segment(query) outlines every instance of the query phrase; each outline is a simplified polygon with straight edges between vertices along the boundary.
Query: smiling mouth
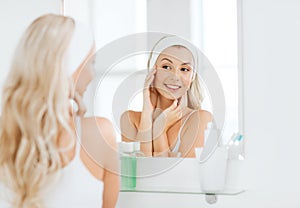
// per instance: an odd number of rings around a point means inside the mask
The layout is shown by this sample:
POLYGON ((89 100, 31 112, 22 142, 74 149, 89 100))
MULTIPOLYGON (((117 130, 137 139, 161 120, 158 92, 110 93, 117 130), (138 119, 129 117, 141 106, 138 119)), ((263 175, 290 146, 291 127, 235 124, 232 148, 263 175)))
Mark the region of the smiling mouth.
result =
POLYGON ((167 84, 163 84, 167 87, 166 88, 173 90, 177 90, 181 88, 181 86, 177 85, 167 84))

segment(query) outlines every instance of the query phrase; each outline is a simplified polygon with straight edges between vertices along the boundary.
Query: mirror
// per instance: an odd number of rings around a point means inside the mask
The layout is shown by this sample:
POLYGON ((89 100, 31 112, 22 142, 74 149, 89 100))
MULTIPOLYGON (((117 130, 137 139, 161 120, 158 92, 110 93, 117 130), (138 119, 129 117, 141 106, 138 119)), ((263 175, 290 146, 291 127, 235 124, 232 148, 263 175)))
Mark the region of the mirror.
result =
MULTIPOLYGON (((99 78, 94 81, 97 85, 94 95, 96 94, 94 105, 94 109, 98 106, 97 102, 107 90, 103 82, 107 81, 116 70, 120 72, 125 63, 131 60, 132 72, 124 75, 125 79, 117 85, 112 98, 111 106, 113 117, 117 124, 117 129, 121 129, 118 122, 122 114, 129 109, 135 111, 135 114, 140 115, 139 111, 143 105, 143 89, 145 78, 153 66, 158 56, 159 51, 166 47, 173 50, 173 45, 176 45, 175 49, 175 53, 183 51, 183 55, 188 54, 186 59, 190 58, 190 65, 184 65, 180 64, 181 70, 190 77, 191 85, 190 89, 198 85, 204 88, 204 101, 206 100, 208 104, 202 108, 212 112, 216 126, 224 126, 224 96, 222 87, 218 76, 208 59, 191 43, 179 37, 157 32, 148 32, 129 35, 112 42, 97 52, 97 61, 96 68, 101 71, 99 78), (140 61, 144 61, 144 68, 135 68, 134 62, 140 61), (145 66, 151 56, 150 63, 150 67, 145 66)), ((192 139, 196 136, 192 134, 197 131, 199 126, 203 133, 206 126, 197 125, 197 116, 192 123, 187 125, 179 123, 174 131, 179 131, 183 126, 181 137, 186 136, 187 138, 180 141, 190 150, 187 156, 181 146, 177 147, 182 156, 194 157, 194 147, 188 145, 198 142, 192 139), (191 139, 187 144, 186 139, 191 139), (194 124, 195 126, 189 126, 194 124)), ((183 116, 182 120, 177 122, 190 122, 187 117, 191 116, 200 105, 200 91, 198 95, 192 91, 188 90, 186 102, 189 106, 183 110, 183 116)), ((132 122, 123 118, 123 125, 122 134, 126 141, 134 141, 137 133, 135 127, 128 125, 132 122)), ((167 60, 170 59, 175 63, 174 56, 169 56, 167 60)), ((157 74, 168 70, 163 70, 157 69, 157 74)), ((160 94, 165 92, 159 92, 156 98, 160 98, 160 94)), ((210 114, 207 112, 201 112, 201 115, 210 114)), ((162 85, 161 91, 166 90, 162 85)), ((162 109, 158 105, 156 110, 162 109)), ((179 95, 178 100, 183 99, 179 95)), ((145 138, 145 132, 141 136, 145 138)), ((142 150, 145 154, 144 148, 142 145, 142 150)), ((159 89, 154 85, 154 89, 159 89)), ((202 120, 206 122, 203 116, 202 120)), ((152 140, 150 135, 149 141, 152 140)), ((181 89, 179 93, 183 93, 181 89)), ((163 102, 160 102, 161 107, 163 102)), ((165 59, 160 56, 162 60, 165 59)))
MULTIPOLYGON (((237 4, 236 0, 229 0, 225 1, 217 0, 205 0, 175 1, 167 0, 162 2, 158 0, 148 1, 144 0, 140 0, 125 2, 118 0, 110 1, 100 5, 97 1, 92 0, 78 3, 69 0, 65 0, 65 13, 87 23, 93 28, 98 49, 115 40, 130 34, 149 31, 158 31, 177 35, 191 42, 203 52, 211 62, 218 74, 225 94, 226 108, 226 113, 225 124, 222 141, 223 144, 227 143, 232 133, 242 130, 241 121, 242 119, 238 117, 239 113, 239 102, 238 91, 239 85, 238 78, 239 76, 237 67, 238 63, 237 41, 237 4), (175 13, 182 13, 183 10, 186 15, 175 15, 175 13), (117 4, 121 6, 117 8, 113 6, 117 4), (172 4, 172 9, 165 9, 171 6, 172 4)), ((125 79, 127 75, 138 69, 146 69, 147 57, 140 56, 135 58, 125 56, 121 62, 116 64, 111 72, 110 77, 106 77, 102 82, 102 86, 105 90, 98 89, 102 93, 97 102, 93 113, 97 115, 106 117, 113 121, 117 124, 118 121, 113 118, 111 106, 112 102, 112 97, 118 85, 125 79), (99 100, 101 96, 106 98, 104 103, 99 100)), ((134 103, 130 104, 130 108, 141 109, 142 104, 134 103)), ((137 41, 132 46, 146 43, 137 41)), ((118 133, 118 140, 121 141, 121 137, 118 133)))
MULTIPOLYGON (((119 0, 107 1, 103 3, 95 0, 76 2, 69 0, 64 0, 65 14, 72 16, 88 24, 93 28, 98 51, 97 58, 98 79, 90 87, 85 98, 90 110, 87 114, 106 117, 114 123, 117 131, 117 139, 121 142, 120 117, 124 109, 116 107, 118 103, 114 98, 119 88, 126 89, 122 84, 130 75, 134 74, 140 78, 130 83, 141 88, 144 84, 140 82, 146 74, 140 71, 147 69, 148 53, 141 53, 142 49, 149 51, 159 38, 143 38, 137 35, 134 39, 132 34, 142 34, 149 31, 156 31, 160 33, 176 35, 190 42, 203 52, 215 70, 225 96, 224 112, 224 120, 217 118, 218 125, 222 132, 221 143, 226 145, 234 132, 243 131, 239 90, 238 52, 237 47, 237 0, 191 0, 187 1, 171 0, 162 1, 158 0, 146 1, 148 0, 123 1, 119 0), (126 37, 124 44, 116 43, 126 37), (109 50, 115 48, 113 52, 109 50)), ((142 93, 140 92, 126 101, 127 109, 142 111, 142 93)), ((224 111, 217 108, 212 110, 209 99, 204 109, 210 111, 224 111)), ((217 113, 211 112, 215 118, 217 113)), ((215 93, 208 92, 211 96, 215 93)))

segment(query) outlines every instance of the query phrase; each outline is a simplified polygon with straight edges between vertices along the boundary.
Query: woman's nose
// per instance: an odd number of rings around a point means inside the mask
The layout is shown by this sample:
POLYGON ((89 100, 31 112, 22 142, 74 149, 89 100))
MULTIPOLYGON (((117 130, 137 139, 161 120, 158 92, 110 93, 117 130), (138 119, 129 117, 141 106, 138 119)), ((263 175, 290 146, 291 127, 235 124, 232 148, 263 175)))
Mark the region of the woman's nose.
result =
POLYGON ((174 71, 170 77, 170 80, 175 81, 179 81, 180 79, 177 73, 175 72, 174 71))

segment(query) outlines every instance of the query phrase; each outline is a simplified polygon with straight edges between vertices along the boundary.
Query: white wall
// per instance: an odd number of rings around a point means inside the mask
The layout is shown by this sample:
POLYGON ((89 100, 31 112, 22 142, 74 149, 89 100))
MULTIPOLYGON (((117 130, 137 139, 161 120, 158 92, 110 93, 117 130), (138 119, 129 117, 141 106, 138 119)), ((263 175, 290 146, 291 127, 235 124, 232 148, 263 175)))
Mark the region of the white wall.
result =
POLYGON ((148 31, 155 32, 162 32, 166 33, 175 34, 182 37, 186 39, 191 39, 190 10, 190 0, 183 0, 174 2, 174 0, 148 0, 147 9, 147 23, 148 31))
POLYGON ((135 13, 133 14, 134 9, 136 0, 132 1, 132 0, 128 1, 110 0, 93 0, 93 17, 96 41, 97 45, 97 49, 114 40, 129 34, 136 32, 136 22, 135 13))
MULTIPOLYGON (((6 76, 10 66, 10 62, 14 51, 19 39, 21 35, 29 24, 36 18, 41 15, 47 13, 60 13, 60 0, 28 0, 24 1, 16 0, 0 0, 0 24, 1 30, 0 47, 0 55, 1 59, 0 64, 0 69, 1 73, 0 78, 0 87, 1 91, 6 76)), ((1 93, 0 95, 0 102, 1 100, 1 93)))
POLYGON ((300 108, 300 84, 299 80, 300 74, 300 60, 299 62, 300 36, 300 1, 296 0, 243 0, 243 49, 244 68, 245 132, 247 137, 246 150, 247 174, 247 182, 249 191, 249 195, 245 200, 240 202, 240 206, 247 207, 300 207, 300 203, 299 199, 300 193, 300 168, 299 163, 300 153, 299 149, 300 143, 299 128, 300 108))

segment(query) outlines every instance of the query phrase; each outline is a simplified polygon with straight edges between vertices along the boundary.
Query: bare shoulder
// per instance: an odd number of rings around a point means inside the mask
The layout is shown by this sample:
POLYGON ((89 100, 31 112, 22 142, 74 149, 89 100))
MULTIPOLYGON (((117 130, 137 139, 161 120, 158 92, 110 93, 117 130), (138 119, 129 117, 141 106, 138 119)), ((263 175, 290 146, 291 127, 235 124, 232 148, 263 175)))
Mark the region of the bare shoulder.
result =
POLYGON ((109 119, 102 117, 95 117, 96 122, 99 128, 109 130, 113 130, 113 126, 111 121, 109 119))
POLYGON ((91 137, 92 138, 103 139, 110 144, 114 146, 116 145, 116 137, 114 128, 112 123, 109 119, 102 117, 87 117, 89 118, 84 118, 82 119, 82 123, 83 133, 84 131, 86 136, 87 135, 91 137))
POLYGON ((200 121, 205 122, 203 123, 208 123, 212 121, 213 120, 213 116, 209 111, 203 110, 199 109, 201 110, 198 110, 191 115, 191 120, 200 119, 200 121))
POLYGON ((116 137, 114 128, 111 121, 106 118, 102 117, 96 117, 97 125, 99 129, 100 132, 102 132, 103 136, 107 142, 111 145, 115 147, 117 146, 116 141, 116 137))
POLYGON ((141 112, 129 110, 127 111, 125 111, 121 116, 121 125, 124 122, 130 122, 134 124, 136 124, 140 121, 141 113, 141 112))
POLYGON ((213 116, 209 111, 203 110, 199 110, 198 112, 201 118, 208 122, 211 122, 213 120, 213 116))
POLYGON ((111 121, 106 118, 102 117, 86 117, 88 118, 84 118, 80 121, 82 121, 82 126, 88 128, 98 127, 99 128, 102 130, 113 130, 113 126, 111 122, 111 121))
POLYGON ((104 170, 111 170, 118 171, 118 163, 117 144, 115 132, 113 125, 109 119, 101 117, 89 117, 81 119, 82 133, 82 137, 81 144, 82 146, 81 157, 88 170, 97 178, 104 181, 105 175, 104 170))

